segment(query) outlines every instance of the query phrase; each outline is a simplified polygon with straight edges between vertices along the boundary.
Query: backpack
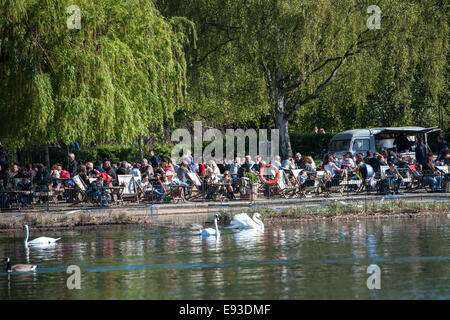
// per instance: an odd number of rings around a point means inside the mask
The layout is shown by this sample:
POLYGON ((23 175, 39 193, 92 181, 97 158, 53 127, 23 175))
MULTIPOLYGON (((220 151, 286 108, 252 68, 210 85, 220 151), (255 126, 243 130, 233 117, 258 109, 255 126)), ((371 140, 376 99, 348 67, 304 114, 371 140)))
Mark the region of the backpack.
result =
POLYGON ((61 170, 60 174, 60 178, 70 178, 70 173, 66 170, 61 170))

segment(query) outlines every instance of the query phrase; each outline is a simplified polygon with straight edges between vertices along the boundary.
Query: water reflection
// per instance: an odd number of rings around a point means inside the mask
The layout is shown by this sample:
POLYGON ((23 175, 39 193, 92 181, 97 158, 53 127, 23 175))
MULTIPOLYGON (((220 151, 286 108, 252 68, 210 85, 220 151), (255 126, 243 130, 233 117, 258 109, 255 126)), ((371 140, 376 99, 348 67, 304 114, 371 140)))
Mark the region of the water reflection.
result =
POLYGON ((253 229, 240 231, 223 230, 221 236, 203 238, 187 229, 171 231, 159 228, 147 229, 140 227, 114 227, 95 230, 79 230, 61 233, 62 238, 57 245, 48 247, 25 247, 21 233, 10 237, 0 236, 0 256, 10 256, 14 263, 30 263, 39 265, 37 273, 8 275, 0 271, 0 299, 7 299, 197 299, 348 299, 365 298, 388 299, 411 298, 450 298, 450 281, 448 276, 450 259, 450 250, 448 246, 450 219, 426 218, 409 220, 318 222, 295 225, 269 226, 262 232, 253 229), (382 290, 369 292, 366 286, 367 266, 373 263, 378 264, 382 271, 382 290), (66 268, 71 264, 79 265, 82 271, 82 290, 68 290, 66 268))

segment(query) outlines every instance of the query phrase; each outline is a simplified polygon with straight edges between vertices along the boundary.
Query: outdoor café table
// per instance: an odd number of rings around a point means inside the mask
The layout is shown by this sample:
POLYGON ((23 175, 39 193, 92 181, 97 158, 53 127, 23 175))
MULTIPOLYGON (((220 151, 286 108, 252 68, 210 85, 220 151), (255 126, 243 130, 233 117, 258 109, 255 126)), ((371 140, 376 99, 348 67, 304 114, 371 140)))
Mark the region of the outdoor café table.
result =
POLYGON ((226 194, 227 186, 231 186, 231 183, 213 183, 209 185, 212 186, 216 187, 215 194, 219 195, 221 201, 222 200, 226 198, 225 194, 226 194), (224 192, 225 189, 225 193, 224 192))
POLYGON ((9 195, 8 196, 8 201, 11 206, 11 200, 18 201, 20 207, 21 205, 21 201, 20 203, 19 195, 24 194, 28 194, 31 192, 29 191, 21 191, 19 190, 13 191, 9 190, 11 191, 3 191, 2 193, 9 195))
POLYGON ((112 199, 117 203, 123 203, 123 196, 124 186, 109 186, 111 187, 106 187, 106 189, 111 191, 112 199), (114 196, 116 196, 116 200, 114 200, 114 196))

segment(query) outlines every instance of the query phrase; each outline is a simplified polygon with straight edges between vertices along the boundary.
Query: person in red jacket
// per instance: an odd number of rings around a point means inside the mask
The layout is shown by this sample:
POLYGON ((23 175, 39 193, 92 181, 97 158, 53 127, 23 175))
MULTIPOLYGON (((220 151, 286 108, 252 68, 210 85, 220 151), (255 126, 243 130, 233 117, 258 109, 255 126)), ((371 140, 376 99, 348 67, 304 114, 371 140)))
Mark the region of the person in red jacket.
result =
POLYGON ((96 174, 97 179, 100 175, 105 183, 106 181, 106 185, 109 185, 111 183, 112 179, 112 177, 106 173, 100 173, 102 172, 96 174))
POLYGON ((203 158, 202 163, 199 164, 198 168, 198 172, 199 176, 203 177, 205 176, 206 166, 206 160, 204 159, 203 158))

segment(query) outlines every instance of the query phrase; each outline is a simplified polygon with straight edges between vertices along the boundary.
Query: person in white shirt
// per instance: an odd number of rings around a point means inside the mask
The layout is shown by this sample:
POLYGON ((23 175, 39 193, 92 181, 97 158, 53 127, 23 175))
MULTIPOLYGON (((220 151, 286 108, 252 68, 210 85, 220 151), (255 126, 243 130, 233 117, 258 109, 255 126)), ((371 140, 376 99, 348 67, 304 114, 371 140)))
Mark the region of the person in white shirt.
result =
POLYGON ((280 156, 277 155, 271 163, 272 164, 278 168, 276 169, 280 169, 281 167, 281 160, 280 156))
POLYGON ((349 152, 345 154, 341 163, 341 168, 344 169, 354 169, 356 166, 354 161, 352 158, 352 154, 349 152))
POLYGON ((220 170, 217 165, 215 161, 211 160, 209 164, 209 166, 213 171, 215 175, 220 175, 220 170))
POLYGON ((131 174, 135 177, 135 181, 139 183, 141 180, 141 173, 139 169, 139 165, 138 164, 134 164, 133 168, 130 173, 131 174))

